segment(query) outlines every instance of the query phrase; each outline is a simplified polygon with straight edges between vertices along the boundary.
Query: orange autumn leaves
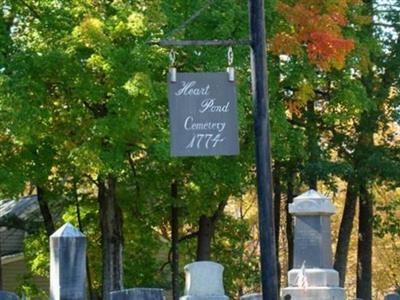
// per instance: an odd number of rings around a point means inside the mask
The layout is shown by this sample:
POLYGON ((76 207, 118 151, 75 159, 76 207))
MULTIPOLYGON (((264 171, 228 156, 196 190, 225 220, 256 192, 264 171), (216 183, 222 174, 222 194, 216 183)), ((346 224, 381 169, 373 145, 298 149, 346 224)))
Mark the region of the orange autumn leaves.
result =
POLYGON ((346 56, 354 47, 353 40, 344 38, 342 34, 342 28, 347 25, 346 11, 349 5, 357 3, 353 0, 299 0, 292 6, 279 1, 278 6, 278 10, 287 21, 289 25, 290 30, 279 32, 271 41, 271 51, 277 54, 298 55, 305 51, 311 64, 313 64, 324 70, 329 70, 332 68, 340 69, 344 67, 346 56))

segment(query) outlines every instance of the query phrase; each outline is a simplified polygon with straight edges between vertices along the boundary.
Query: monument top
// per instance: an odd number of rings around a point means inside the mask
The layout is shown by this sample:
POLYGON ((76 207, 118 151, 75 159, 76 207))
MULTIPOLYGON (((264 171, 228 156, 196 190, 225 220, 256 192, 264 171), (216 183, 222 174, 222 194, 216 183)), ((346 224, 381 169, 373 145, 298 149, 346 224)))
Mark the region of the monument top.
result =
POLYGON ((398 300, 400 299, 400 295, 397 293, 394 292, 386 294, 385 293, 384 300, 398 300))
POLYGON ((9 292, 0 290, 0 299, 5 300, 19 300, 19 298, 16 294, 9 292))
POLYGON ((52 238, 56 238, 63 237, 70 238, 85 237, 79 230, 69 223, 68 222, 61 227, 55 232, 51 235, 52 238))
POLYGON ((197 262, 190 263, 186 265, 185 264, 184 270, 188 270, 196 268, 204 269, 202 268, 212 268, 217 269, 222 272, 224 269, 224 267, 220 264, 213 261, 195 261, 197 262))
POLYGON ((296 215, 331 215, 335 213, 335 206, 331 202, 329 198, 320 193, 316 191, 311 189, 295 198, 293 203, 289 205, 289 213, 296 215))

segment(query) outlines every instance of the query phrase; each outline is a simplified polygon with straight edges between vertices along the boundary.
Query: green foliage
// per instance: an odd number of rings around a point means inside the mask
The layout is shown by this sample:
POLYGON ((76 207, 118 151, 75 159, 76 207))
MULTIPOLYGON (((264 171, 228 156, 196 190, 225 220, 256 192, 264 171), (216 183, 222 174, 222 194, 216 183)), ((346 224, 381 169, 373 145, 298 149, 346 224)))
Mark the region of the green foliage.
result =
POLYGON ((124 269, 125 279, 125 286, 139 286, 164 288, 169 289, 169 274, 166 272, 161 270, 161 266, 168 257, 169 245, 168 241, 161 238, 158 232, 151 228, 146 224, 140 223, 140 221, 125 224, 125 234, 130 239, 125 241, 124 269))
POLYGON ((375 232, 379 237, 383 238, 385 235, 398 236, 400 235, 400 223, 398 215, 399 210, 400 206, 400 201, 399 197, 394 199, 390 199, 390 201, 379 205, 376 207, 377 213, 374 217, 374 228, 375 232))
POLYGON ((29 236, 24 242, 24 254, 27 259, 28 265, 33 274, 45 277, 49 277, 49 265, 50 267, 49 258, 49 251, 48 247, 43 246, 48 244, 48 239, 42 230, 42 232, 29 236))
MULTIPOLYGON (((241 154, 236 157, 171 158, 169 152, 168 108, 165 79, 168 67, 168 50, 146 44, 148 40, 167 37, 180 39, 240 39, 248 37, 248 11, 246 1, 217 0, 192 23, 172 36, 167 35, 204 6, 204 1, 163 0, 115 1, 52 1, 1 1, 0 32, 0 195, 15 196, 25 192, 27 186, 46 187, 58 225, 67 220, 78 226, 77 207, 79 203, 82 229, 88 237, 88 253, 94 288, 101 287, 100 242, 96 179, 112 174, 117 179, 117 199, 124 213, 125 257, 125 286, 168 286, 168 268, 160 269, 167 259, 169 244, 169 211, 172 203, 181 209, 181 235, 196 232, 200 215, 212 215, 220 203, 232 197, 240 197, 254 187, 254 149, 252 103, 250 95, 249 52, 246 47, 234 47, 237 84, 241 154), (178 184, 178 199, 171 198, 171 184, 176 180, 178 184)), ((285 182, 294 175, 300 186, 314 177, 335 189, 335 176, 346 180, 354 174, 362 174, 372 181, 378 180, 394 186, 399 182, 398 149, 394 137, 385 137, 378 147, 358 148, 358 140, 366 131, 385 132, 391 122, 399 120, 398 72, 400 63, 398 54, 399 44, 390 40, 380 41, 366 34, 362 6, 348 6, 349 26, 343 27, 343 36, 355 40, 355 47, 341 70, 324 70, 313 65, 305 55, 281 55, 275 52, 268 57, 272 154, 275 165, 281 165, 283 169, 280 181, 285 182), (371 82, 362 81, 370 75, 371 82)), ((213 244, 213 258, 225 265, 226 290, 232 297, 258 288, 258 258, 252 251, 254 221, 227 215, 219 222, 213 244)), ((178 71, 220 71, 226 67, 226 47, 186 47, 176 49, 178 71)), ((47 240, 42 231, 27 239, 25 252, 32 274, 48 274, 47 240)), ((269 37, 294 28, 276 12, 276 1, 266 1, 266 13, 269 37)), ((379 209, 387 217, 376 220, 382 233, 399 231, 392 215, 398 202, 394 201, 379 209)), ((181 265, 195 259, 195 240, 186 240, 180 243, 181 265)))
POLYGON ((224 266, 224 286, 228 293, 228 297, 236 298, 245 293, 257 292, 260 290, 259 267, 259 258, 255 254, 258 250, 258 244, 254 239, 253 233, 254 229, 249 219, 242 219, 226 215, 219 224, 215 240, 213 252, 213 258, 224 266))

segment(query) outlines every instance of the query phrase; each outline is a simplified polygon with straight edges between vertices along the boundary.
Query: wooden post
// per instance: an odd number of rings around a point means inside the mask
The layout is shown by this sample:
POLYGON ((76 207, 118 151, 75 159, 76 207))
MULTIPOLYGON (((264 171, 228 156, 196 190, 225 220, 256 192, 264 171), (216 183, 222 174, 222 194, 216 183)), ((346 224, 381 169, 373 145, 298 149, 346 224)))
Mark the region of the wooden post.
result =
POLYGON ((251 54, 252 71, 254 124, 256 143, 256 162, 257 184, 260 240, 262 290, 263 300, 277 300, 279 296, 277 277, 277 263, 274 218, 271 153, 269 116, 268 99, 268 83, 266 53, 266 36, 265 25, 264 4, 264 0, 249 0, 249 10, 251 42, 252 56, 251 54))
POLYGON ((179 253, 178 249, 179 231, 179 216, 178 214, 179 210, 177 206, 178 190, 178 185, 175 180, 171 185, 171 195, 173 199, 173 203, 171 207, 171 236, 172 246, 171 244, 172 256, 171 266, 172 272, 172 288, 173 300, 179 300, 179 253))

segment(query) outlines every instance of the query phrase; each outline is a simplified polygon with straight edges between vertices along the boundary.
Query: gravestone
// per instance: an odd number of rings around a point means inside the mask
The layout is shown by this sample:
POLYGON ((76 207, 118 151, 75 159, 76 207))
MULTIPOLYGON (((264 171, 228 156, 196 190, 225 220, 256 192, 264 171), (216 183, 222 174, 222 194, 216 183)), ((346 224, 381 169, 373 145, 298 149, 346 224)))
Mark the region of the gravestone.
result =
POLYGON ((331 231, 330 216, 335 213, 335 207, 328 198, 313 190, 311 190, 295 198, 293 203, 289 207, 289 211, 294 217, 294 268, 288 272, 289 287, 282 289, 282 298, 290 296, 292 300, 345 300, 345 290, 339 287, 339 276, 337 271, 332 268, 331 231))
POLYGON ((85 284, 86 282, 86 238, 81 232, 70 224, 66 223, 50 237, 50 300, 84 300, 86 296, 85 284))
POLYGON ((397 293, 393 292, 391 293, 385 294, 384 299, 385 300, 400 300, 400 295, 397 293))
POLYGON ((241 300, 262 300, 262 294, 258 293, 253 293, 251 294, 247 294, 240 297, 241 300))
POLYGON ((200 261, 189 264, 184 267, 185 273, 185 292, 184 296, 180 297, 180 300, 226 300, 230 299, 225 295, 223 284, 223 266, 217 263, 209 261, 200 261))
POLYGON ((164 300, 164 291, 163 289, 151 288, 134 288, 130 289, 127 289, 118 291, 114 291, 110 293, 110 300, 164 300))
POLYGON ((331 245, 330 228, 330 223, 329 216, 323 215, 319 216, 307 215, 297 217, 294 235, 294 268, 300 268, 305 260, 308 268, 330 268, 332 265, 332 254, 330 250, 331 245))
POLYGON ((19 300, 19 297, 15 294, 10 292, 2 291, 0 289, 0 300, 19 300))

